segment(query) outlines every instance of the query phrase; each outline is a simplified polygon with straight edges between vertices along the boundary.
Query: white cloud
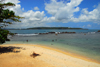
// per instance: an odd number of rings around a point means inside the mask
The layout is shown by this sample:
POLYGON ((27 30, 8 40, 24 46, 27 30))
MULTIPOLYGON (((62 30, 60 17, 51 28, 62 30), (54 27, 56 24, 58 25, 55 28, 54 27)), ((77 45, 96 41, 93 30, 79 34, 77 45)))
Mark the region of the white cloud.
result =
POLYGON ((38 11, 35 12, 31 10, 28 11, 23 13, 21 16, 24 16, 26 20, 28 18, 30 20, 34 20, 32 21, 37 20, 42 20, 44 17, 45 15, 43 10, 42 12, 38 11))
POLYGON ((10 2, 15 4, 17 6, 12 6, 6 8, 13 11, 14 11, 16 15, 22 14, 21 5, 19 3, 21 2, 18 0, 5 0, 4 3, 10 2))
POLYGON ((80 9, 79 5, 80 5, 83 0, 71 0, 70 2, 66 3, 62 1, 58 2, 56 1, 58 0, 51 0, 51 2, 49 3, 45 3, 45 7, 46 5, 45 10, 47 10, 47 12, 53 16, 54 17, 55 17, 54 23, 55 22, 61 22, 65 23, 70 22, 91 22, 100 24, 99 20, 100 22, 100 4, 96 7, 98 8, 93 9, 92 11, 88 11, 88 8, 85 8, 81 10, 80 9), (77 12, 78 12, 81 11, 81 13, 78 18, 74 16, 76 15, 73 15, 77 12))
POLYGON ((92 6, 95 8, 96 6, 97 5, 92 6))
POLYGON ((34 10, 39 10, 39 8, 38 7, 34 7, 34 10))
POLYGON ((20 1, 18 0, 5 0, 2 2, 6 3, 10 2, 16 4, 20 3, 20 1))
POLYGON ((88 11, 88 9, 86 8, 82 9, 82 11, 81 15, 77 18, 73 18, 72 21, 75 22, 92 22, 100 24, 100 3, 97 8, 93 9, 92 11, 88 11))
POLYGON ((20 16, 26 17, 24 18, 26 19, 22 19, 21 22, 22 23, 16 23, 16 26, 15 24, 11 26, 13 27, 18 27, 16 28, 23 27, 21 28, 30 27, 34 27, 41 26, 45 25, 46 20, 44 16, 45 16, 44 11, 40 12, 40 11, 33 12, 35 11, 30 10, 26 12, 23 12, 20 16), (18 25, 19 26, 17 26, 17 25, 18 25))
POLYGON ((21 9, 24 11, 24 8, 21 9))
POLYGON ((92 28, 92 25, 91 26, 90 24, 81 26, 79 27, 86 28, 92 28))
POLYGON ((90 23, 89 25, 88 23, 87 27, 91 27, 90 23))
POLYGON ((49 3, 45 3, 45 7, 46 5, 45 10, 47 10, 49 14, 53 15, 55 17, 55 21, 62 22, 69 22, 74 15, 74 13, 79 11, 80 8, 77 6, 83 1, 81 0, 76 0, 78 1, 74 0, 70 0, 72 1, 68 3, 64 3, 63 1, 57 2, 57 0, 51 0, 51 2, 49 3))
MULTIPOLYGON (((45 24, 48 22, 61 22, 65 23, 72 22, 92 22, 100 24, 100 4, 94 9, 92 11, 88 11, 88 8, 80 9, 79 5, 80 5, 83 0, 70 0, 69 2, 65 2, 61 0, 61 1, 58 2, 57 0, 52 0, 48 3, 45 3, 45 10, 49 13, 47 14, 51 14, 51 17, 47 17, 45 14, 45 11, 37 11, 29 10, 25 12, 24 9, 25 8, 21 8, 20 1, 18 0, 5 0, 5 2, 11 2, 16 4, 16 6, 12 7, 8 7, 9 9, 14 11, 16 15, 18 15, 26 18, 21 20, 23 22, 19 23, 13 23, 15 24, 8 26, 11 27, 9 26, 14 27, 31 27, 42 26, 46 26, 45 24), (76 12, 81 12, 79 16, 80 17, 75 17, 75 13, 78 13, 76 12)), ((39 9, 38 7, 34 7, 34 10, 39 10, 39 9)), ((89 25, 88 26, 89 28, 89 25)))
MULTIPOLYGON (((21 9, 21 5, 17 3, 21 3, 20 2, 19 0, 5 0, 5 3, 10 2, 14 3, 16 6, 12 7, 6 7, 9 9, 14 11, 16 15, 18 15, 22 17, 25 17, 25 19, 21 19, 21 23, 15 23, 11 25, 7 26, 9 27, 16 28, 14 27, 19 28, 33 27, 41 26, 45 26, 45 22, 47 21, 47 17, 45 17, 44 11, 40 12, 41 11, 35 11, 35 12, 32 10, 28 10, 27 12, 23 12, 24 8, 21 9)), ((36 10, 38 7, 35 7, 36 10)))

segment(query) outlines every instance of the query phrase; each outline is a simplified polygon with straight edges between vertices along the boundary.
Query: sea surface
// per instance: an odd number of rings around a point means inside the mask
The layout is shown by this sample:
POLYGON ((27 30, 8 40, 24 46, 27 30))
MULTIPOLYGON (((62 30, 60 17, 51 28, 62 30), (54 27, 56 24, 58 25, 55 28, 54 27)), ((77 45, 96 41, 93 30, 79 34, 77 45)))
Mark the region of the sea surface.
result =
POLYGON ((8 36, 8 39, 9 37, 11 41, 9 42, 5 42, 8 43, 16 43, 16 44, 20 43, 31 44, 44 45, 50 47, 56 48, 66 52, 74 53, 79 55, 84 56, 90 59, 96 60, 96 61, 100 62, 100 33, 96 32, 99 30, 79 30, 75 29, 74 31, 74 29, 72 30, 68 29, 70 30, 58 30, 54 29, 56 30, 48 29, 49 30, 45 29, 47 30, 43 29, 45 30, 8 30, 13 33, 17 33, 16 35, 12 36, 8 36), (47 33, 50 32, 75 32, 77 33, 73 33, 69 34, 69 33, 60 34, 54 35, 56 34, 44 34, 40 35, 39 33, 47 33))

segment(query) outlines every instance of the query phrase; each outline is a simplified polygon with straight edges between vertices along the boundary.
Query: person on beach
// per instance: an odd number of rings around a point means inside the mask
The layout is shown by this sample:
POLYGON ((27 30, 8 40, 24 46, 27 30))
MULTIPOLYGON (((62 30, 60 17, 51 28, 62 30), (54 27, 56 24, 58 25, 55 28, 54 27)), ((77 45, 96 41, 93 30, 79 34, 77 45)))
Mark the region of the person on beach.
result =
POLYGON ((29 41, 27 40, 26 40, 27 42, 29 41))

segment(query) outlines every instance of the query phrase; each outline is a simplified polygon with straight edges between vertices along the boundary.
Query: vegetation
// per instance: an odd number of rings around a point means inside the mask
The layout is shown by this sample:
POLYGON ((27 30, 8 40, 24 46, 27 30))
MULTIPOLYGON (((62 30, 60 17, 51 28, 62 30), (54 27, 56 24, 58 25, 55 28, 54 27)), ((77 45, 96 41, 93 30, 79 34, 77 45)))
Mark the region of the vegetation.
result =
POLYGON ((14 22, 14 21, 17 22, 22 22, 19 20, 23 18, 24 17, 17 16, 16 17, 15 12, 8 10, 10 9, 4 9, 8 6, 15 6, 15 4, 9 2, 7 3, 3 3, 3 0, 0 0, 0 43, 4 43, 7 39, 7 35, 9 34, 9 31, 6 30, 2 30, 2 28, 8 26, 9 24, 13 24, 11 23, 14 22), (12 22, 11 22, 7 21, 9 19, 11 21, 12 21, 12 22))
POLYGON ((5 41, 6 40, 10 40, 6 38, 8 37, 7 36, 9 33, 9 31, 0 29, 0 43, 4 43, 5 41))

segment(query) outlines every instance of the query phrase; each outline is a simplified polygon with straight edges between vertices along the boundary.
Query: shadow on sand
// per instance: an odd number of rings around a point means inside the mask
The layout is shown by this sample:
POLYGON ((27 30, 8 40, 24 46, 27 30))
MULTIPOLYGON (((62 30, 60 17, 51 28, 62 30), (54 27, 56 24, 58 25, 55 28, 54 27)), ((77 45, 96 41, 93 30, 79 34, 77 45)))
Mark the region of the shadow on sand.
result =
POLYGON ((20 50, 18 50, 18 49, 23 49, 23 50, 26 50, 21 47, 14 47, 14 46, 2 47, 2 46, 0 46, 0 54, 2 54, 2 53, 14 52, 14 53, 19 53, 20 52, 20 50), (17 50, 16 49, 17 49, 17 50))

